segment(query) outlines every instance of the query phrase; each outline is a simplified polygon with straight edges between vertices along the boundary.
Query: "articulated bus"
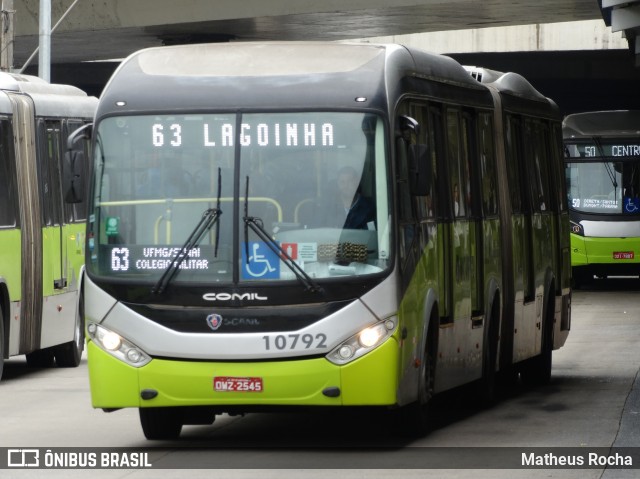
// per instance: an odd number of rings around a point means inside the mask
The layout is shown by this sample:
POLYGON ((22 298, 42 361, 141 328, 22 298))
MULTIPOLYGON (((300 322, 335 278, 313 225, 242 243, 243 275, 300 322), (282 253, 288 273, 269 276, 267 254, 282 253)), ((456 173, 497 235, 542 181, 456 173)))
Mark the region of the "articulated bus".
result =
POLYGON ((574 285, 588 284, 594 277, 605 278, 609 276, 640 276, 640 111, 599 111, 573 114, 566 117, 563 123, 567 185, 571 226, 571 255, 574 285))
POLYGON ((542 383, 550 378, 552 350, 564 345, 570 326, 570 263, 566 193, 562 167, 561 119, 557 107, 517 74, 509 73, 482 84, 452 59, 396 45, 304 43, 238 43, 168 47, 138 51, 123 62, 103 90, 91 135, 94 159, 87 228, 85 295, 88 365, 93 406, 107 411, 138 407, 143 432, 148 439, 177 438, 185 424, 211 424, 217 415, 311 407, 369 407, 386 411, 417 434, 428 430, 428 404, 435 394, 472 383, 478 401, 490 401, 504 376, 542 383))
MULTIPOLYGON (((61 367, 74 367, 79 364, 85 343, 81 306, 80 289, 84 260, 86 197, 79 181, 88 165, 76 165, 73 170, 63 165, 66 137, 73 131, 92 121, 98 101, 73 86, 50 84, 36 77, 0 73, 0 378, 5 360, 12 356, 26 354, 28 366, 45 367, 55 364, 61 367), (78 173, 74 188, 65 199, 65 184, 71 184, 72 178, 65 177, 78 173)), ((88 143, 79 142, 79 146, 88 148, 88 143)))

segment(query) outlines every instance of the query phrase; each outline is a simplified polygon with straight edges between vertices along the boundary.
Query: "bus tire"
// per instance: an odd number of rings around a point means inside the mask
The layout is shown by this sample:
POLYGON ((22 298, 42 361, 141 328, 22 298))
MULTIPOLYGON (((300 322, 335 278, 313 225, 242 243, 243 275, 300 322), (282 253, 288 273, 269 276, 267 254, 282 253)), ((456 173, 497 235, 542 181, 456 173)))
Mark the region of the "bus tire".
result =
POLYGON ((495 402, 497 397, 498 384, 496 367, 498 359, 498 351, 500 324, 500 303, 497 297, 493 301, 491 308, 490 315, 487 319, 488 321, 485 338, 484 337, 485 346, 483 349, 482 377, 479 384, 478 392, 480 400, 483 406, 488 407, 492 406, 495 402))
POLYGON ((181 412, 180 408, 164 407, 139 408, 139 413, 141 425, 146 439, 151 440, 165 440, 178 439, 183 425, 181 412))
POLYGON ((80 364, 84 346, 85 337, 84 328, 83 296, 81 293, 76 314, 74 333, 74 339, 67 343, 57 346, 54 351, 55 360, 58 367, 76 367, 80 364))
POLYGON ((429 432, 430 424, 430 406, 435 393, 435 380, 437 349, 438 319, 437 315, 431 319, 425 343, 423 358, 421 362, 418 389, 418 400, 405 406, 400 409, 400 426, 403 434, 413 437, 421 437, 425 435, 429 432))

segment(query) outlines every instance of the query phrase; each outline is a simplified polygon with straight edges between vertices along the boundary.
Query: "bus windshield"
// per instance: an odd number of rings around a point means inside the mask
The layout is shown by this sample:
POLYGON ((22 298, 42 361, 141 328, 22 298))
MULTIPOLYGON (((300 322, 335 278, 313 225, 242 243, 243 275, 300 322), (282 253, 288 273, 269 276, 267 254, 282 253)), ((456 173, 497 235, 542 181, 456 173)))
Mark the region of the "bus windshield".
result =
POLYGON ((570 143, 565 144, 565 154, 567 158, 566 172, 567 178, 569 205, 575 210, 586 213, 633 215, 640 215, 640 144, 613 140, 593 140, 595 141, 570 143))
POLYGON ((335 278, 380 273, 388 267, 390 242, 388 185, 384 123, 380 117, 367 113, 298 112, 294 113, 186 114, 108 117, 97 126, 95 184, 89 228, 89 270, 98 275, 156 282, 171 268, 176 268, 174 282, 225 283, 335 278))

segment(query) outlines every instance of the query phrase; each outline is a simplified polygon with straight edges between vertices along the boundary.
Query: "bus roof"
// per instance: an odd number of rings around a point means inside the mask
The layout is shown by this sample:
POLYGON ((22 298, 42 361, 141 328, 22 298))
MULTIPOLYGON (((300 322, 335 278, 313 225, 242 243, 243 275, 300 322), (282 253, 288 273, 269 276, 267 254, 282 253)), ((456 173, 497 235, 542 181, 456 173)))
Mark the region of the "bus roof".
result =
POLYGON ((636 110, 616 110, 614 111, 601 111, 577 113, 566 116, 563 122, 563 134, 564 138, 572 138, 602 136, 640 136, 640 111, 636 110))
POLYGON ((253 108, 302 108, 301 102, 321 108, 344 107, 354 102, 355 97, 367 99, 360 107, 384 108, 385 92, 397 87, 401 79, 392 75, 408 76, 480 90, 485 89, 472 79, 457 62, 450 58, 393 44, 314 42, 245 42, 239 43, 207 44, 150 48, 134 53, 125 60, 114 74, 103 91, 99 115, 114 112, 137 111, 202 109, 206 108, 235 109, 249 106, 253 108), (118 101, 122 108, 113 108, 118 101))
MULTIPOLYGON (((36 116, 41 117, 93 118, 98 101, 96 97, 89 97, 84 91, 71 85, 51 84, 35 76, 14 74, 0 72, 0 89, 4 92, 24 93, 31 97, 34 102, 36 116)), ((6 95, 0 95, 0 112, 11 113, 11 107, 6 95)))
POLYGON ((530 100, 548 103, 550 100, 535 89, 526 78, 517 73, 511 72, 503 72, 480 67, 470 66, 464 66, 464 68, 470 75, 481 83, 494 85, 500 92, 530 100))
POLYGON ((502 96, 504 110, 513 110, 526 113, 534 113, 546 117, 560 118, 560 113, 558 108, 554 101, 540 93, 528 80, 519 74, 514 72, 503 72, 475 66, 466 66, 464 67, 468 74, 480 82, 496 89, 502 96))

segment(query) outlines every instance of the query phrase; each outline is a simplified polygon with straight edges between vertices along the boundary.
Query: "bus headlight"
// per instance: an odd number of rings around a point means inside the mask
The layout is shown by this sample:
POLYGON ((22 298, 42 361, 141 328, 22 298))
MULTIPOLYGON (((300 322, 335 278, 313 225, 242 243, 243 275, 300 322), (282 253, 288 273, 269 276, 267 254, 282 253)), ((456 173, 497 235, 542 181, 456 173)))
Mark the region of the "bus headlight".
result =
POLYGON ((91 340, 99 347, 116 358, 134 367, 142 367, 151 361, 151 357, 135 345, 118 334, 96 323, 90 322, 87 325, 87 332, 91 340))
POLYGON ((379 346, 394 333, 397 327, 397 318, 393 317, 376 323, 364 329, 343 342, 331 351, 326 357, 331 362, 338 365, 346 364, 360 357, 379 346))
POLYGON ((578 223, 570 220, 571 232, 572 233, 579 236, 584 236, 584 230, 581 224, 578 223))

